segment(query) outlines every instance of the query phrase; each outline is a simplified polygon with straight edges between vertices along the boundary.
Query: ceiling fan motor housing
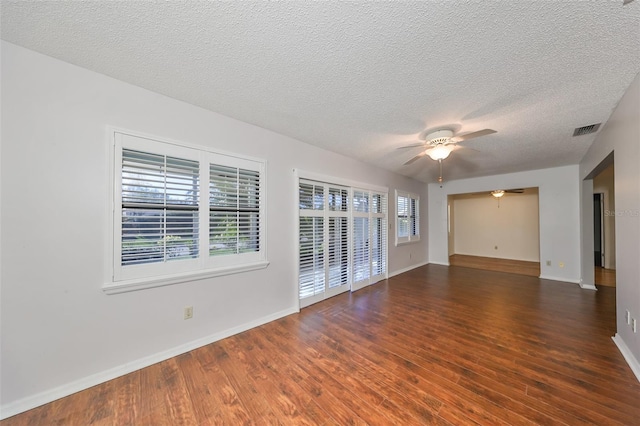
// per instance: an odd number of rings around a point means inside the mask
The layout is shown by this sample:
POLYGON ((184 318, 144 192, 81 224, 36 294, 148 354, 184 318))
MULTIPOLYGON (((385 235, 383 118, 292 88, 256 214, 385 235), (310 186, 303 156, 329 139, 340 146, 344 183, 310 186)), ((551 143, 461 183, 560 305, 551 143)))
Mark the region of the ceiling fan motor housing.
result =
POLYGON ((426 141, 429 145, 433 146, 450 143, 454 133, 450 130, 446 129, 437 131, 431 133, 426 136, 426 141))

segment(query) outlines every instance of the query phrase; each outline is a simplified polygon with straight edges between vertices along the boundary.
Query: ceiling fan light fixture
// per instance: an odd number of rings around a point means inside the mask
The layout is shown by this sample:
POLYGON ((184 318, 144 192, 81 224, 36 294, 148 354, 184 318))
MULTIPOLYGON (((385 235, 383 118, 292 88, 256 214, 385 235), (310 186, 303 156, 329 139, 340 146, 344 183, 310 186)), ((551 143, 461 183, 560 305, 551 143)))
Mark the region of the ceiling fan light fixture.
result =
POLYGON ((433 148, 427 152, 430 158, 436 161, 443 160, 447 158, 451 152, 452 151, 452 147, 443 145, 438 145, 433 148))
POLYGON ((495 190, 491 192, 491 195, 496 198, 501 198, 503 195, 504 197, 505 191, 503 190, 495 190))

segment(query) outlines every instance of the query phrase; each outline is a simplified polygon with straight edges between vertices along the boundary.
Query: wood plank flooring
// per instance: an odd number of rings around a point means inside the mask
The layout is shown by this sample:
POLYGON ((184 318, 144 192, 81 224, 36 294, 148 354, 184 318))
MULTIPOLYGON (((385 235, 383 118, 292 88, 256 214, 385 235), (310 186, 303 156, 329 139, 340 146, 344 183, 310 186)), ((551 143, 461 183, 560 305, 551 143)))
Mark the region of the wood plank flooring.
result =
POLYGON ((467 268, 427 265, 351 294, 343 294, 307 308, 301 312, 201 348, 5 420, 0 425, 206 425, 210 424, 395 425, 632 425, 640 423, 640 385, 610 338, 615 332, 615 288, 603 288, 597 292, 580 289, 577 285, 541 280, 536 278, 467 268))
POLYGON ((457 266, 492 271, 510 273, 535 277, 540 277, 540 266, 539 262, 534 262, 476 256, 457 254, 449 256, 449 262, 451 266, 457 266))
POLYGON ((595 284, 598 285, 610 287, 616 287, 616 273, 615 269, 607 269, 600 267, 595 267, 594 274, 595 284))

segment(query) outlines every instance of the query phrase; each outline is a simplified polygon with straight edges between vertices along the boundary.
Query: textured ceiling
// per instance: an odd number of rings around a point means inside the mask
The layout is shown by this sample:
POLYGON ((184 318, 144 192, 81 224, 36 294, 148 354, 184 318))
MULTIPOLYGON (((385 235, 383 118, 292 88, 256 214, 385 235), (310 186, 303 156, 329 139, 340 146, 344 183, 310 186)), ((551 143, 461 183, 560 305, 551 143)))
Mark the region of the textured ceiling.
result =
POLYGON ((463 143, 470 148, 457 150, 443 163, 446 180, 578 163, 596 135, 572 137, 573 128, 605 121, 640 68, 640 0, 623 6, 621 1, 509 1, 338 2, 11 2, 2 0, 2 39, 122 80, 423 181, 436 181, 438 174, 437 163, 426 157, 406 167, 402 164, 421 150, 395 150, 399 146, 415 142, 424 130, 450 125, 462 133, 492 127, 497 133, 463 143))

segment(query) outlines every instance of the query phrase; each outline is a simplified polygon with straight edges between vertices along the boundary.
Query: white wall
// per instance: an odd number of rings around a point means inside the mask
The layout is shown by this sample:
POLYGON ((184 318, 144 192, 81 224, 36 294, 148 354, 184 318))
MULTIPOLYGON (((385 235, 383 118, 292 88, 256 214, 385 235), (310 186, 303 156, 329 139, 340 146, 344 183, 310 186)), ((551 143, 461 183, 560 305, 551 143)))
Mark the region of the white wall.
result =
POLYGON ((453 221, 456 231, 453 244, 456 254, 479 256, 506 259, 539 262, 539 234, 538 195, 536 189, 529 189, 523 194, 507 193, 501 198, 497 199, 486 193, 476 195, 470 194, 452 196, 454 207, 453 221))
MULTIPOLYGON (((390 222, 395 215, 394 189, 421 194, 422 230, 427 231, 427 187, 423 184, 280 135, 6 43, 2 41, 2 167, 1 316, 2 326, 0 364, 2 374, 0 410, 5 417, 159 360, 297 310, 296 260, 294 226, 296 220, 294 168, 390 188, 390 222), (263 270, 108 296, 100 288, 109 275, 107 245, 108 178, 107 125, 265 159, 267 164, 267 248, 270 265, 263 270), (183 306, 194 305, 194 319, 182 320, 183 306)), ((400 247, 389 246, 389 270, 391 274, 427 262, 427 235, 425 231, 421 242, 400 247)), ((389 241, 395 237, 392 226, 389 241)))
POLYGON ((612 152, 614 153, 615 198, 616 221, 615 226, 616 266, 617 333, 615 340, 636 375, 640 379, 640 332, 634 334, 624 317, 627 309, 640 323, 640 118, 640 75, 638 75, 620 101, 613 113, 580 163, 580 174, 583 198, 581 217, 583 225, 582 242, 583 276, 593 280, 593 237, 592 232, 593 204, 591 196, 593 180, 586 179, 599 164, 612 152))
POLYGON ((614 170, 613 166, 612 165, 593 178, 593 192, 603 194, 603 205, 605 213, 603 218, 604 236, 604 267, 607 269, 615 269, 615 214, 610 214, 615 211, 614 170))
MULTIPOLYGON (((430 263, 448 264, 447 235, 447 214, 446 209, 447 195, 489 191, 502 188, 516 188, 539 187, 539 235, 541 270, 541 278, 579 283, 580 279, 580 230, 578 165, 541 170, 538 170, 444 182, 441 188, 439 184, 429 184, 429 259, 430 263), (552 262, 551 266, 546 265, 547 259, 552 262)), ((456 228, 456 235, 461 231, 456 228)))

